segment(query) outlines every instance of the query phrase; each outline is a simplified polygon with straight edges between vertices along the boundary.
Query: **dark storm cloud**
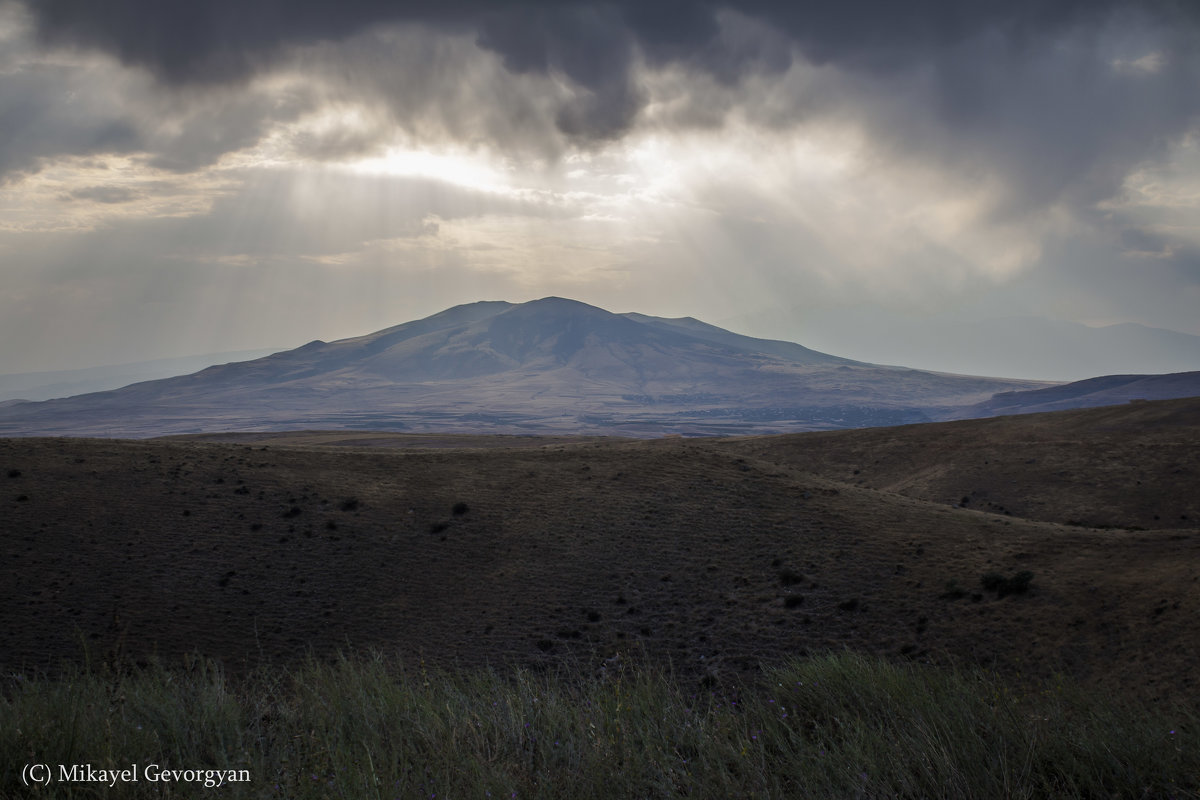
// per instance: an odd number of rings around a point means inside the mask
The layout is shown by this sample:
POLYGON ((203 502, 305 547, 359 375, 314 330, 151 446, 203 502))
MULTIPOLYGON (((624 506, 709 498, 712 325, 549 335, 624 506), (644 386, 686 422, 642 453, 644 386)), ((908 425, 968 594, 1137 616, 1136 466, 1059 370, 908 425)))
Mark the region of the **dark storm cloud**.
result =
MULTIPOLYGON (((875 145, 897 158, 913 158, 999 185, 996 216, 1026 215, 1060 202, 1083 208, 1113 194, 1132 166, 1159 153, 1195 123, 1200 109, 1200 7, 1187 0, 945 0, 818 2, 681 0, 596 2, 447 0, 435 3, 374 0, 215 0, 175 4, 152 0, 28 0, 42 41, 99 48, 153 72, 163 84, 181 89, 228 84, 282 63, 305 68, 295 55, 324 47, 326 62, 312 68, 346 71, 341 90, 383 100, 393 117, 371 130, 335 131, 297 145, 306 153, 369 152, 390 125, 412 132, 422 124, 451 139, 494 142, 503 150, 525 141, 533 151, 553 155, 563 139, 580 143, 618 138, 635 124, 649 97, 635 70, 640 58, 654 67, 672 63, 713 80, 711 92, 692 82, 673 106, 667 124, 715 126, 737 105, 756 123, 783 128, 824 114, 863 123, 875 145), (461 52, 450 58, 410 38, 382 46, 365 33, 373 26, 400 23, 460 34, 498 57, 509 76, 565 76, 573 90, 540 106, 527 86, 465 75, 461 52), (795 51, 811 64, 835 66, 789 96, 761 104, 740 90, 748 74, 784 75, 795 51), (1130 30, 1162 53, 1155 70, 1114 70, 1113 59, 1142 57, 1146 52, 1117 53, 1109 46, 1130 30)), ((168 144, 150 143, 162 165, 187 170, 255 140, 268 120, 250 108, 202 119, 168 144)), ((98 128, 92 121, 87 136, 120 139, 121 128, 98 128)))
POLYGON ((556 118, 559 129, 569 136, 607 138, 618 135, 628 127, 644 101, 629 77, 634 43, 619 13, 612 7, 575 6, 531 8, 520 14, 496 12, 485 15, 479 35, 478 44, 499 53, 507 70, 518 73, 547 73, 555 67, 576 84, 587 89, 587 95, 561 109, 556 118))
POLYGON ((158 0, 29 0, 42 38, 48 41, 81 43, 106 50, 129 62, 148 66, 169 81, 226 80, 253 69, 263 55, 282 44, 343 38, 373 24, 414 22, 478 31, 483 45, 496 49, 512 69, 525 70, 559 66, 587 87, 603 81, 626 57, 630 37, 655 58, 697 58, 717 37, 716 14, 730 9, 788 32, 811 60, 890 65, 971 37, 986 29, 999 29, 1018 37, 1042 35, 1129 5, 1191 25, 1200 15, 1186 0, 984 0, 917 0, 901 4, 884 0, 861 0, 836 3, 780 0, 680 0, 589 2, 554 0, 451 0, 412 2, 378 0, 209 0, 205 2, 164 3, 158 0))
MULTIPOLYGON (((41 38, 46 42, 82 44, 111 52, 127 63, 144 66, 169 83, 232 81, 245 76, 269 62, 282 46, 340 39, 378 23, 420 23, 476 33, 480 46, 496 51, 507 68, 517 73, 559 71, 589 93, 584 101, 563 110, 558 119, 565 132, 602 138, 622 132, 643 102, 628 76, 635 47, 653 63, 679 61, 704 68, 729 81, 746 65, 763 66, 757 52, 732 52, 720 46, 718 14, 730 9, 788 34, 809 60, 849 65, 872 70, 890 70, 926 58, 931 51, 954 45, 987 30, 998 30, 1019 41, 1102 17, 1125 4, 1120 0, 1007 0, 998 3, 931 0, 904 3, 876 0, 837 3, 758 0, 724 3, 701 0, 617 0, 603 4, 536 0, 520 2, 445 0, 436 3, 365 0, 210 0, 206 2, 163 3, 159 0, 30 0, 41 38)), ((1136 7, 1178 22, 1194 24, 1198 14, 1182 1, 1145 0, 1136 7)), ((774 68, 787 67, 775 57, 774 68)))
POLYGON ((137 131, 105 98, 87 94, 80 98, 75 95, 80 87, 70 69, 48 66, 0 75, 0 131, 4 132, 0 145, 0 184, 17 173, 35 168, 40 159, 94 152, 123 153, 137 149, 140 143, 137 131))
POLYGON ((1162 156, 1168 145, 1193 127, 1200 117, 1200 57, 1184 48, 1178 33, 1159 31, 1154 43, 1166 51, 1154 74, 1114 69, 1113 59, 1120 37, 1118 24, 1111 24, 1088 35, 1057 41, 1051 46, 1018 49, 999 37, 984 37, 936 52, 926 68, 878 82, 865 93, 893 92, 892 98, 876 96, 878 102, 861 104, 862 113, 870 120, 877 142, 942 165, 948 170, 1005 185, 994 212, 1001 217, 1032 213, 1060 202, 1074 208, 1087 208, 1117 192, 1132 166, 1162 156))

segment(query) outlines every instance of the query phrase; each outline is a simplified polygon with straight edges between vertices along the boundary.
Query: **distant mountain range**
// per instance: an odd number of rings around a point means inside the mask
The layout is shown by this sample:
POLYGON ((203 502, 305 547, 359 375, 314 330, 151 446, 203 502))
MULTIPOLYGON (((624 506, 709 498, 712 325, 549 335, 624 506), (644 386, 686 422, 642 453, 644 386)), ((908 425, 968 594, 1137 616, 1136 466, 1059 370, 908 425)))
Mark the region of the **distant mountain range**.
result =
POLYGON ((959 318, 902 315, 879 309, 843 308, 821 310, 782 308, 766 309, 754 317, 743 316, 717 322, 741 330, 767 330, 821 349, 876 363, 897 364, 945 372, 1004 376, 1056 381, 1080 380, 1100 375, 1129 373, 1160 374, 1200 370, 1200 336, 1130 323, 1094 327, 1073 322, 1030 316, 959 318))
POLYGON ((1183 398, 1200 395, 1200 372, 1183 372, 1160 375, 1112 375, 1098 377, 1040 389, 997 393, 989 400, 962 410, 955 415, 963 418, 971 418, 1074 409, 1142 401, 1183 398))
POLYGON ((812 350, 795 343, 742 336, 691 318, 667 319, 633 313, 616 314, 572 300, 552 297, 521 304, 493 301, 457 306, 432 316, 359 337, 330 342, 315 341, 298 348, 247 361, 212 366, 189 375, 138 383, 120 389, 46 401, 0 403, 0 436, 51 435, 138 437, 216 431, 318 428, 515 433, 583 432, 632 435, 765 433, 898 424, 1056 407, 1102 404, 1104 397, 1157 398, 1200 395, 1200 373, 1128 381, 1080 390, 1044 382, 965 376, 862 363, 812 350))
POLYGON ((205 354, 85 368, 80 369, 0 374, 0 401, 19 399, 34 401, 65 397, 120 388, 134 383, 187 374, 215 364, 255 359, 282 350, 278 347, 205 354))

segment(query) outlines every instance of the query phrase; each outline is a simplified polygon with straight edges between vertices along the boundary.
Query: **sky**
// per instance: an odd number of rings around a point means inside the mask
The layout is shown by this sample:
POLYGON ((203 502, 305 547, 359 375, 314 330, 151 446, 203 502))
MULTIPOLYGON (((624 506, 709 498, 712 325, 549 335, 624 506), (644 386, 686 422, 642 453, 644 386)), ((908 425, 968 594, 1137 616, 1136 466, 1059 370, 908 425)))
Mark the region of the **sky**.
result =
MULTIPOLYGON (((321 0, 0 0, 0 373, 57 370, 357 336, 473 300, 567 296, 615 311, 696 317, 746 334, 789 339, 847 356, 945 369, 930 353, 930 338, 993 318, 1099 326, 1134 323, 1200 336, 1200 7, 1191 0, 940 0, 571 2, 321 0)), ((994 375, 1006 343, 993 327, 968 365, 994 375)), ((1015 377, 1054 377, 1018 363, 1002 367, 1015 377)))

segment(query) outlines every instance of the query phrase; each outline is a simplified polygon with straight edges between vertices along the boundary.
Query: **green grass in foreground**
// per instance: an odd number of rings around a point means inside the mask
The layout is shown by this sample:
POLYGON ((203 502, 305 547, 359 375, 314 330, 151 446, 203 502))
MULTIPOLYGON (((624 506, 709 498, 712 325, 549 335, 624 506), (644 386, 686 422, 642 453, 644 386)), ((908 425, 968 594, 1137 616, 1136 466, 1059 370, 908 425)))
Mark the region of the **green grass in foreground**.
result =
POLYGON ((153 668, 129 674, 73 674, 55 679, 6 678, 0 698, 0 794, 5 797, 438 798, 826 797, 847 798, 1200 797, 1199 721, 1195 709, 1158 709, 1096 698, 1062 685, 1024 694, 986 673, 955 673, 844 654, 799 660, 764 673, 759 684, 718 693, 690 689, 660 673, 633 669, 599 678, 580 674, 401 669, 379 657, 267 671, 234 682, 205 661, 180 669, 153 668), (20 773, 27 763, 90 764, 97 769, 139 766, 140 782, 107 787, 77 783, 25 788, 20 773), (150 763, 175 769, 245 769, 251 781, 204 789, 203 783, 149 782, 144 773, 150 763))

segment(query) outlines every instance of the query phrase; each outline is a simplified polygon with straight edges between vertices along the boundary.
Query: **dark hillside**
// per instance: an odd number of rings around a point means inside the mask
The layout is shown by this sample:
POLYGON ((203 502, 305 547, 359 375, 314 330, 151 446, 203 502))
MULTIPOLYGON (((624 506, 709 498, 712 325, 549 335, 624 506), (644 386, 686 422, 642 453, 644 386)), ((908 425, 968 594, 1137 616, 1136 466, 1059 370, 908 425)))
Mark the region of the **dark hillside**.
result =
MULTIPOLYGON (((1016 464, 1008 476, 1073 452, 1070 481, 1052 486, 1058 503, 1108 481, 1113 468, 1160 487, 1156 502, 1195 513, 1184 479, 1198 442, 1195 406, 1170 403, 1063 415, 891 429, 875 444, 856 438, 872 431, 742 440, 581 441, 517 447, 386 448, 367 435, 369 446, 45 439, 0 440, 0 657, 4 671, 53 667, 63 659, 169 657, 197 650, 235 666, 371 646, 428 664, 542 664, 645 656, 694 677, 735 673, 802 652, 847 648, 891 657, 994 666, 1010 674, 1043 675, 1062 669, 1081 682, 1149 695, 1195 690, 1200 641, 1193 616, 1200 603, 1200 530, 1176 518, 1158 530, 1097 529, 1020 518, 1016 502, 996 492, 1013 516, 952 507, 944 497, 905 496, 894 491, 903 456, 936 494, 933 466, 944 463, 948 482, 963 463, 1016 464), (1000 431, 984 457, 987 430, 1000 431)), ((1114 491, 1112 505, 1094 507, 1092 524, 1123 525, 1138 496, 1114 491)))

